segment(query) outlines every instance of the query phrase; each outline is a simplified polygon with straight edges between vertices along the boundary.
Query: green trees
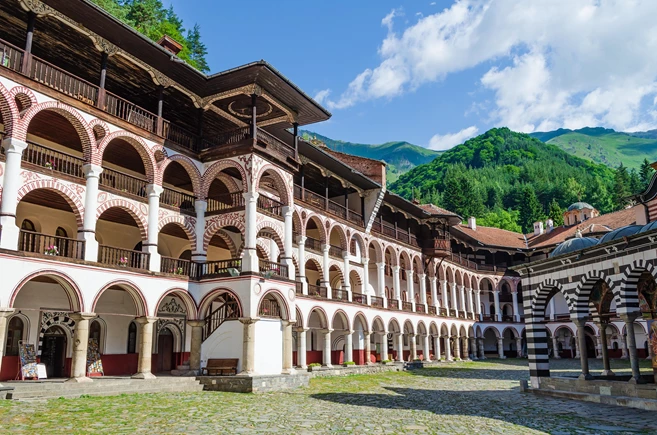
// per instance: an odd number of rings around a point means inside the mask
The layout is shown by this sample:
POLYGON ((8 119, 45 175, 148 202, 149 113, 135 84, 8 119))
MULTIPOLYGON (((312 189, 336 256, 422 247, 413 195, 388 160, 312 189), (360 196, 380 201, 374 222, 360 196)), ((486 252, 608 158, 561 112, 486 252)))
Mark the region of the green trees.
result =
POLYGON ((622 163, 616 170, 614 174, 613 196, 614 200, 614 208, 617 210, 623 209, 628 203, 628 198, 631 194, 630 185, 630 175, 626 167, 622 163))
POLYGON ((533 225, 535 222, 543 220, 544 216, 543 208, 539 202, 533 187, 528 185, 523 189, 522 198, 522 205, 519 211, 519 225, 521 226, 524 233, 528 233, 533 231, 533 225))
POLYGON ((133 27, 139 32, 156 41, 166 34, 184 46, 178 56, 195 68, 203 72, 209 72, 209 67, 206 60, 207 50, 205 46, 201 41, 200 29, 197 23, 191 30, 186 32, 182 21, 175 12, 172 6, 166 9, 161 0, 91 0, 96 4, 118 19, 133 27))
POLYGON ((648 160, 644 158, 644 159, 639 170, 639 174, 640 180, 642 184, 642 191, 648 188, 650 182, 655 171, 651 166, 648 160))
POLYGON ((480 216, 484 210, 481 198, 476 194, 474 186, 466 173, 465 165, 459 164, 451 167, 445 172, 444 186, 444 190, 442 198, 442 202, 446 208, 464 217, 475 216, 480 216))
POLYGON ((555 227, 563 225, 564 221, 563 216, 564 210, 554 198, 553 198, 549 205, 548 210, 548 218, 552 220, 555 227))

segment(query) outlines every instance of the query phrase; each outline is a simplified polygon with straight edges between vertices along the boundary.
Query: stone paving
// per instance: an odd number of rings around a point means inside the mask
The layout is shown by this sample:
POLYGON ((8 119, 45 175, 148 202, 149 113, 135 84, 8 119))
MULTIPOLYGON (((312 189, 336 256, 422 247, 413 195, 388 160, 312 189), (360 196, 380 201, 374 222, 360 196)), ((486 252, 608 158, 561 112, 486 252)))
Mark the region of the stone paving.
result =
MULTIPOLYGON (((282 393, 248 394, 208 392, 194 393, 126 395, 111 397, 89 397, 69 400, 57 399, 46 402, 22 402, 0 401, 0 433, 199 433, 322 434, 326 433, 393 434, 427 433, 438 434, 657 434, 657 414, 628 408, 621 408, 518 393, 518 379, 528 379, 526 360, 488 360, 484 362, 445 363, 437 368, 413 371, 312 379, 309 388, 282 393)), ((552 361, 555 372, 577 374, 577 360, 552 361)), ((614 361, 614 369, 620 372, 627 367, 627 361, 614 361)), ((599 361, 592 361, 592 372, 599 370, 599 361)))

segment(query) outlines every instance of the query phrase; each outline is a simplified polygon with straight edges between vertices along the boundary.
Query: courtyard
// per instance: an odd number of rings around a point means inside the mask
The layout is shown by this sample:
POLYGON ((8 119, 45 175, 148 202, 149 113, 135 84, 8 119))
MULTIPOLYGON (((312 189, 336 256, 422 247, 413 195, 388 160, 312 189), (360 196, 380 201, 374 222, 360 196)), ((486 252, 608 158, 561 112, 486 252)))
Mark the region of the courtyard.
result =
MULTIPOLYGON (((271 433, 294 434, 339 433, 398 433, 564 434, 657 433, 655 414, 633 409, 612 407, 518 393, 518 380, 528 378, 526 360, 509 360, 445 363, 440 367, 407 372, 391 372, 382 374, 312 379, 309 388, 284 393, 246 394, 208 392, 197 393, 128 395, 26 402, 0 401, 0 432, 5 433, 271 433)), ((578 360, 552 360, 553 373, 577 374, 578 360)), ((612 368, 618 373, 629 373, 627 361, 613 360, 612 368)), ((600 372, 600 360, 592 360, 592 373, 600 372)))

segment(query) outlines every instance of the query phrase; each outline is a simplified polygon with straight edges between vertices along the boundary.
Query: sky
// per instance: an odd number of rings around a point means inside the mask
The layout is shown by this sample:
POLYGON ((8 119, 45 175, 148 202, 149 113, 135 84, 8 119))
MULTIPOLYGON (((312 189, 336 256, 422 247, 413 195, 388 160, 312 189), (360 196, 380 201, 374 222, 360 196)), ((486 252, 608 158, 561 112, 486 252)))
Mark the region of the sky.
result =
POLYGON ((402 140, 437 150, 448 149, 491 128, 502 126, 524 132, 599 126, 625 131, 641 131, 657 128, 657 19, 657 1, 653 0, 338 0, 163 0, 166 5, 172 4, 188 28, 198 22, 209 53, 208 62, 213 73, 263 58, 333 113, 330 121, 303 127, 334 139, 363 143, 379 143, 402 140))

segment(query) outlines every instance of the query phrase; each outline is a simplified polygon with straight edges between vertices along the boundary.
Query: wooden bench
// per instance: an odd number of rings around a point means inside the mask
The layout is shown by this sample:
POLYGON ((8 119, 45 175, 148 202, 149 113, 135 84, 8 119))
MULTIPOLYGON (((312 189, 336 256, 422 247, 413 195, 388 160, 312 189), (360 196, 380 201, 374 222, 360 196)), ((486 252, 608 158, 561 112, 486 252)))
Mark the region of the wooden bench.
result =
POLYGON ((221 375, 237 375, 237 367, 239 359, 208 359, 206 366, 202 368, 202 375, 214 376, 221 375))

